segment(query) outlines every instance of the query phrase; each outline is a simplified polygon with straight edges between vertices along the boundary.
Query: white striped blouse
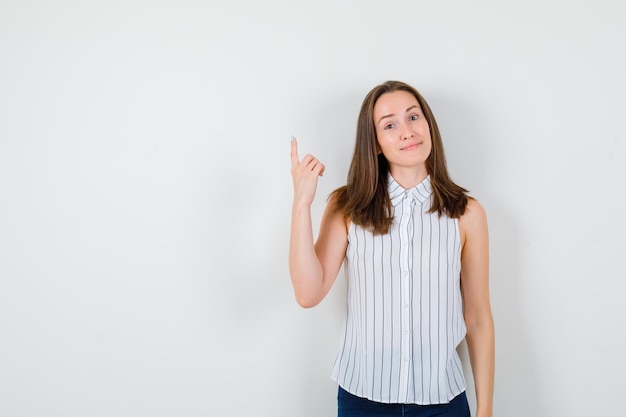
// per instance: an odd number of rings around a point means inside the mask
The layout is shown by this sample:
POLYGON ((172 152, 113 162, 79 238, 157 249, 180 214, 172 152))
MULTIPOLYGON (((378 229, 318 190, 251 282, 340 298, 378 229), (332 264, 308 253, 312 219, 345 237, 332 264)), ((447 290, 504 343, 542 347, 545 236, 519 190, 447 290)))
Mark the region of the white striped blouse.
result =
POLYGON ((333 368, 332 377, 345 390, 357 396, 384 403, 445 404, 466 389, 460 360, 456 349, 465 336, 466 329, 463 317, 460 287, 460 261, 461 253, 458 220, 429 212, 432 191, 429 177, 413 188, 405 190, 389 175, 388 188, 393 208, 393 222, 388 235, 375 235, 361 227, 351 224, 348 234, 348 245, 344 267, 348 284, 346 317, 338 354, 333 368))

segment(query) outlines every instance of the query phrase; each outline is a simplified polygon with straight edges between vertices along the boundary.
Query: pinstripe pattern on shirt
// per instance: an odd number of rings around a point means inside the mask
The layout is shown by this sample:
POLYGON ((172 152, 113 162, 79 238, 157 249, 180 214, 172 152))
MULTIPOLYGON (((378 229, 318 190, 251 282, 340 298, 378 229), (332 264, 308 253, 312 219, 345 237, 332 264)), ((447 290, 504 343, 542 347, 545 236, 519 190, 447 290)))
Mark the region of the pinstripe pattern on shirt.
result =
POLYGON ((344 267, 348 285, 346 318, 338 354, 333 369, 332 377, 349 393, 375 401, 387 403, 444 404, 466 389, 460 358, 455 350, 466 335, 460 288, 460 261, 461 253, 458 221, 437 213, 429 213, 432 191, 429 177, 413 188, 405 190, 390 175, 388 183, 394 218, 390 231, 384 235, 374 235, 364 228, 351 224, 348 233, 348 245, 344 267))

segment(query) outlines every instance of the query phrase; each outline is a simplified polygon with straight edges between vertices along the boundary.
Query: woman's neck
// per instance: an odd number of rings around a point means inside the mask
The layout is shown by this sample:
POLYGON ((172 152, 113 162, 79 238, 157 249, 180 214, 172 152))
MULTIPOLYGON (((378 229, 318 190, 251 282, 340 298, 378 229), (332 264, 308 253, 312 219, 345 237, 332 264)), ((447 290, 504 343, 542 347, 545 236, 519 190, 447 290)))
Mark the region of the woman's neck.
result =
POLYGON ((425 167, 413 167, 409 168, 397 167, 393 167, 390 172, 395 181, 401 186, 405 189, 409 189, 414 187, 422 182, 428 175, 428 173, 425 167))

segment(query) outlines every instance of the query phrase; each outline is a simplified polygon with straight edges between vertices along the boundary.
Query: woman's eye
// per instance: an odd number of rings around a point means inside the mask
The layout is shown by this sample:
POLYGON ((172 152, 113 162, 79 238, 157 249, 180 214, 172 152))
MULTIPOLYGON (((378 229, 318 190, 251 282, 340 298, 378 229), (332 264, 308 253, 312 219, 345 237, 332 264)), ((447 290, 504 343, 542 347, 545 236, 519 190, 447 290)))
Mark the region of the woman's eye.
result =
POLYGON ((411 115, 410 118, 411 121, 414 121, 418 119, 418 115, 411 115))
POLYGON ((385 125, 384 129, 387 130, 388 130, 394 127, 394 125, 392 124, 389 124, 385 125))

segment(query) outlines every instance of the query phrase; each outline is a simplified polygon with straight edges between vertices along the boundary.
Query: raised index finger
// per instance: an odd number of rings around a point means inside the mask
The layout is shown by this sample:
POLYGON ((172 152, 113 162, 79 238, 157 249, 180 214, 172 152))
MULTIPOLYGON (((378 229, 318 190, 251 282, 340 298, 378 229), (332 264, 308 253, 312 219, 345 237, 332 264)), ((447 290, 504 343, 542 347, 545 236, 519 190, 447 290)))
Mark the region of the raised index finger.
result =
POLYGON ((297 149, 297 143, 296 138, 292 136, 291 145, 291 159, 292 167, 297 166, 300 162, 297 149))

